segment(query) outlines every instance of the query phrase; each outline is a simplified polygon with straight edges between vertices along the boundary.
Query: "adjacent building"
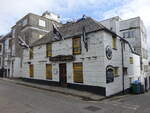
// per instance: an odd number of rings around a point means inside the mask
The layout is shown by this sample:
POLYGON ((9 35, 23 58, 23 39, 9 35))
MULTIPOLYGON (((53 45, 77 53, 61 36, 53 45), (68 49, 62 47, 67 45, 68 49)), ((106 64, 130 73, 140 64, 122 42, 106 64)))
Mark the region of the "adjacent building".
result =
POLYGON ((140 17, 130 18, 132 19, 122 20, 120 17, 116 16, 118 17, 114 17, 101 21, 100 23, 107 27, 109 29, 113 31, 121 36, 129 42, 134 50, 134 51, 140 55, 141 71, 141 75, 143 75, 145 79, 145 81, 150 81, 149 72, 148 74, 149 69, 148 62, 149 62, 148 57, 147 36, 146 29, 144 25, 142 19, 141 21, 140 17))
POLYGON ((16 23, 12 28, 11 34, 11 38, 10 35, 8 38, 8 35, 4 36, 5 37, 3 41, 4 43, 4 50, 6 49, 8 50, 4 51, 3 56, 5 56, 5 59, 3 59, 4 64, 4 68, 8 69, 9 71, 10 72, 5 75, 8 77, 20 77, 20 75, 22 68, 23 50, 20 46, 18 42, 18 38, 20 37, 29 45, 35 41, 41 38, 50 31, 52 30, 52 23, 58 26, 61 26, 60 19, 59 21, 59 16, 53 13, 50 13, 46 11, 46 12, 42 14, 42 16, 30 13, 25 16, 17 22, 16 23), (11 47, 9 46, 10 44, 11 46, 11 47), (9 57, 6 57, 7 56, 9 57))

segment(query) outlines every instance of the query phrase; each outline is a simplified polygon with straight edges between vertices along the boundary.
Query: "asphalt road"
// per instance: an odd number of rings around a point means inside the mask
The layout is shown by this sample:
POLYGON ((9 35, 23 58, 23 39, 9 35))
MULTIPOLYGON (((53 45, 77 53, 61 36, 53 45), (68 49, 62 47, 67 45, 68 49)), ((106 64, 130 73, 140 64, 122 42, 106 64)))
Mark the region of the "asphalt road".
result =
POLYGON ((115 97, 102 101, 86 101, 82 100, 79 98, 71 96, 53 92, 46 91, 29 87, 24 86, 9 82, 0 80, 0 113, 150 113, 150 93, 146 93, 141 95, 128 95, 119 97, 115 97))

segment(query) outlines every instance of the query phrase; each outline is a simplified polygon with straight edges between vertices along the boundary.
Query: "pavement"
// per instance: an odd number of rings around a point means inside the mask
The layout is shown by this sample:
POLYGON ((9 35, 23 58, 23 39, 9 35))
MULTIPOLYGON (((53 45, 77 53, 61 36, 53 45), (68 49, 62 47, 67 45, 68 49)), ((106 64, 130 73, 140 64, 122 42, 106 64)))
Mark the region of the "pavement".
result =
POLYGON ((88 101, 84 100, 81 98, 76 96, 68 95, 51 91, 38 89, 33 87, 28 87, 24 85, 17 84, 8 80, 0 80, 0 113, 150 113, 150 91, 146 93, 138 95, 128 95, 116 96, 99 101, 88 101))
POLYGON ((73 96, 82 98, 83 100, 90 101, 98 101, 106 99, 106 97, 104 96, 99 95, 95 94, 85 91, 81 91, 73 89, 63 87, 55 86, 43 85, 34 83, 26 82, 25 82, 20 79, 14 79, 4 78, 0 78, 0 80, 8 81, 16 84, 23 85, 28 87, 37 88, 43 90, 48 90, 46 91, 61 93, 61 94, 73 96))

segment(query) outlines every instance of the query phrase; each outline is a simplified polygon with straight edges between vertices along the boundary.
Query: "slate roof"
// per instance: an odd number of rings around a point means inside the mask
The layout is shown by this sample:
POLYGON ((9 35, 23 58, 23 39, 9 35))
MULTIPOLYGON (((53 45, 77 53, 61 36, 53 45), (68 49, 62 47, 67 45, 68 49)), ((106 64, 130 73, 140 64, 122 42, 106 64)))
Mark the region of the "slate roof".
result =
MULTIPOLYGON (((85 27, 86 31, 86 33, 94 32, 95 31, 107 29, 104 26, 96 21, 89 17, 88 17, 86 18, 81 19, 76 22, 72 22, 64 24, 63 26, 58 28, 60 32, 64 39, 73 37, 74 36, 78 36, 82 34, 83 25, 85 27)), ((54 39, 55 35, 54 33, 53 35, 53 31, 51 31, 42 38, 38 40, 31 44, 32 48, 34 46, 42 45, 43 44, 50 43, 57 40, 54 39)))
MULTIPOLYGON (((89 33, 97 31, 103 30, 109 33, 110 33, 115 36, 119 37, 120 39, 121 40, 128 44, 131 50, 131 52, 138 55, 133 49, 130 43, 125 39, 115 33, 104 26, 99 22, 98 22, 90 17, 85 17, 87 18, 82 18, 76 22, 72 22, 65 24, 61 25, 63 26, 58 28, 60 32, 64 39, 68 38, 72 38, 73 37, 82 35, 82 31, 84 26, 86 30, 86 33, 89 33)), ((42 38, 38 40, 31 44, 31 47, 42 45, 47 43, 51 43, 55 41, 59 41, 54 38, 55 37, 55 33, 54 35, 53 31, 51 31, 42 38)))

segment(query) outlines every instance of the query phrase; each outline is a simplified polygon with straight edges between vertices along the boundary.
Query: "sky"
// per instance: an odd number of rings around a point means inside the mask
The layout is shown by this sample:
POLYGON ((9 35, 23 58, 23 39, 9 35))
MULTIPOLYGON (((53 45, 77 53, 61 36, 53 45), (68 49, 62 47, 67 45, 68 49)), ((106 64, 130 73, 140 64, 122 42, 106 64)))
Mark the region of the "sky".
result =
POLYGON ((16 21, 17 21, 27 14, 32 12, 33 13, 41 15, 44 11, 49 10, 47 11, 53 12, 59 15, 60 15, 62 21, 66 21, 72 19, 76 19, 81 18, 83 14, 84 14, 93 18, 99 21, 102 20, 115 16, 119 16, 123 19, 126 19, 135 17, 140 16, 144 23, 147 29, 148 38, 149 40, 150 34, 150 13, 149 15, 150 7, 150 0, 0 0, 0 35, 4 35, 10 31, 12 26, 15 25, 16 21))

